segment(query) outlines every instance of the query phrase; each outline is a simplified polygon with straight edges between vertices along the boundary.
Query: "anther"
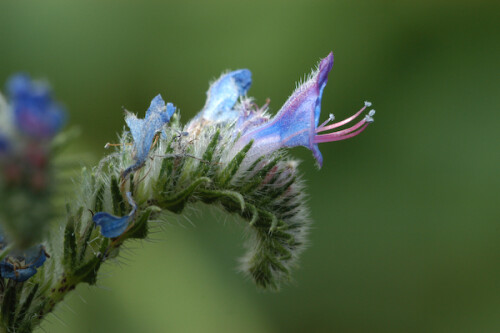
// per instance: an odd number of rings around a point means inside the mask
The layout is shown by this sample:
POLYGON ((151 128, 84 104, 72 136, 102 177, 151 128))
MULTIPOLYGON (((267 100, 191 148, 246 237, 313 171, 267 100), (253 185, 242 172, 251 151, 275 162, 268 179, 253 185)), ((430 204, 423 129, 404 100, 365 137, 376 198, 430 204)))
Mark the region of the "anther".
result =
POLYGON ((329 118, 323 122, 320 126, 317 127, 317 130, 322 128, 323 127, 327 124, 335 119, 335 117, 333 113, 330 113, 329 116, 329 118))
POLYGON ((372 103, 368 101, 365 101, 364 104, 366 107, 371 107, 372 105, 372 103))
POLYGON ((368 115, 365 116, 365 122, 370 123, 374 122, 373 116, 375 115, 375 110, 373 109, 369 111, 368 115))
MULTIPOLYGON (((104 147, 106 149, 110 147, 116 147, 123 146, 124 144, 120 143, 114 144, 110 143, 106 143, 104 147)), ((126 146, 127 145, 132 145, 132 143, 125 143, 126 146)))

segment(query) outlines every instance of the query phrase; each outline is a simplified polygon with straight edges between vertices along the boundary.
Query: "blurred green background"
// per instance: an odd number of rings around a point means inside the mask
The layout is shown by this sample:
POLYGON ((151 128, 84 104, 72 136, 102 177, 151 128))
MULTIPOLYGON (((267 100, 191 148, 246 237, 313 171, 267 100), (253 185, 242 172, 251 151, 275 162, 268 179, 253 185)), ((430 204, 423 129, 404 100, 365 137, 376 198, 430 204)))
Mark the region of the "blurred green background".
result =
POLYGON ((46 332, 500 332, 500 190, 499 164, 500 22, 498 1, 201 1, 12 1, 0 0, 0 81, 19 70, 48 79, 70 112, 70 125, 79 125, 83 131, 75 150, 94 154, 86 163, 95 163, 104 153, 103 144, 113 140, 124 125, 122 106, 142 114, 157 93, 180 108, 184 120, 188 120, 203 106, 208 82, 227 69, 250 68, 255 82, 250 91, 260 105, 270 96, 272 112, 276 112, 295 87, 295 83, 332 49, 336 60, 323 100, 323 120, 333 111, 339 120, 352 114, 368 99, 377 110, 376 123, 355 140, 321 145, 325 161, 323 169, 316 171, 310 151, 298 147, 292 153, 304 161, 302 167, 310 196, 309 203, 314 221, 309 249, 304 253, 293 284, 276 293, 258 292, 252 283, 236 271, 237 257, 243 253, 244 228, 230 217, 197 208, 189 218, 174 218, 147 242, 130 244, 119 264, 104 267, 97 289, 81 286, 42 325, 46 332))

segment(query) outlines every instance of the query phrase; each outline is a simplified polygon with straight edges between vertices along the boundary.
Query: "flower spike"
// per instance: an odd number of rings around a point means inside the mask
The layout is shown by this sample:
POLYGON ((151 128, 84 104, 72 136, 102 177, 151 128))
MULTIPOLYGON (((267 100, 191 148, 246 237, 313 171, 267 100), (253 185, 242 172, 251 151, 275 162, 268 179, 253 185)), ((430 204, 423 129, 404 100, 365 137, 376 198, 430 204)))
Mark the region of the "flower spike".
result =
POLYGON ((283 283, 292 281, 291 274, 307 244, 311 222, 304 185, 296 160, 286 152, 285 148, 303 146, 311 150, 321 167, 322 160, 319 143, 348 139, 365 130, 374 120, 375 111, 369 101, 356 113, 344 120, 327 113, 322 119, 320 115, 322 95, 333 65, 331 52, 291 95, 275 116, 268 114, 269 99, 263 104, 246 95, 252 81, 250 71, 244 69, 224 74, 210 85, 205 106, 194 120, 184 126, 178 117, 174 117, 175 107, 158 95, 152 99, 143 119, 125 111, 126 128, 117 144, 106 144, 117 148, 92 168, 83 168, 80 179, 74 182, 74 195, 63 198, 66 202, 65 213, 57 213, 59 195, 69 192, 64 179, 72 174, 66 159, 53 159, 64 147, 69 135, 59 135, 54 139, 61 126, 61 109, 52 99, 47 87, 32 83, 27 76, 18 76, 9 83, 11 100, 8 104, 0 97, 0 332, 31 332, 64 298, 66 294, 82 283, 93 285, 97 283, 102 265, 107 259, 116 258, 130 239, 147 239, 153 223, 165 222, 173 214, 186 214, 201 205, 212 205, 245 223, 245 229, 250 235, 239 268, 260 288, 277 291, 283 283), (63 219, 65 225, 50 223, 54 218, 63 219), (50 260, 42 243, 53 256, 50 260))
POLYGON ((130 222, 133 218, 137 210, 137 206, 132 197, 131 192, 126 192, 128 201, 132 208, 131 212, 127 215, 122 217, 118 217, 105 212, 99 212, 93 215, 92 219, 97 226, 101 226, 101 234, 105 237, 110 238, 114 238, 118 237, 125 232, 130 222))

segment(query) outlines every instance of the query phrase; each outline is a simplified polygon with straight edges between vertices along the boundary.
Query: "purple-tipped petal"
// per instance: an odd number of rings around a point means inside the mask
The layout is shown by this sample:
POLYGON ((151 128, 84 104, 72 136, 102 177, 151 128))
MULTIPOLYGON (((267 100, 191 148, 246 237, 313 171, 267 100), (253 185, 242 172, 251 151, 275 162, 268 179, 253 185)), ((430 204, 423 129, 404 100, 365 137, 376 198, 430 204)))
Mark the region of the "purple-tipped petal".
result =
POLYGON ((319 92, 318 97, 316 101, 315 116, 315 127, 318 126, 321 109, 321 101, 322 95, 328 79, 328 75, 331 70, 333 66, 334 60, 333 52, 330 52, 326 58, 322 59, 319 65, 318 72, 317 83, 317 87, 319 87, 319 92))

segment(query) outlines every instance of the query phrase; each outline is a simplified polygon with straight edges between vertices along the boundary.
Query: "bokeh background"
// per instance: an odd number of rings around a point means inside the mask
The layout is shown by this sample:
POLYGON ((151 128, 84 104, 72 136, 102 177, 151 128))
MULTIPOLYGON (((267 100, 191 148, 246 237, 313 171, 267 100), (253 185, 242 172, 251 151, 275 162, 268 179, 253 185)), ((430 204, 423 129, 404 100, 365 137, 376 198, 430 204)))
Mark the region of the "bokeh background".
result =
POLYGON ((95 163, 104 153, 103 144, 114 140, 124 124, 122 106, 142 114, 157 93, 178 106, 186 121, 203 106, 208 82, 227 69, 250 68, 255 82, 249 93, 262 105, 269 96, 273 113, 278 110, 302 76, 333 49, 336 61, 323 97, 323 120, 332 111, 339 119, 349 116, 369 99, 377 110, 375 125, 353 140, 321 145, 325 162, 322 170, 317 170, 309 150, 298 148, 291 153, 304 161, 301 167, 308 184, 309 202, 314 222, 310 248, 302 255, 301 268, 294 273, 295 282, 278 293, 258 292, 252 283, 236 271, 237 257, 243 253, 244 229, 241 223, 221 214, 206 213, 202 207, 188 218, 175 218, 147 242, 131 243, 120 262, 102 269, 98 288, 81 286, 42 324, 45 332, 500 332, 500 152, 499 148, 500 39, 499 6, 497 1, 257 1, 106 1, 98 0, 52 1, 0 1, 0 81, 20 70, 49 80, 70 113, 70 126, 78 125, 83 131, 72 153, 88 152, 81 163, 95 163))

